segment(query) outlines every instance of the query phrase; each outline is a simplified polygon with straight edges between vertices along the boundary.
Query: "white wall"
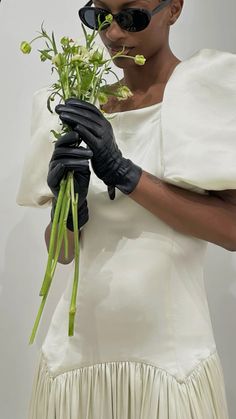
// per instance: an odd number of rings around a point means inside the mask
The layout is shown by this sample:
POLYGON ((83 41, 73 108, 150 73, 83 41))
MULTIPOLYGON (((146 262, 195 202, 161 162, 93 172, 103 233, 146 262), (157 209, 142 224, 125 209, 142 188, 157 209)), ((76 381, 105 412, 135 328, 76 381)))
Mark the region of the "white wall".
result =
MULTIPOLYGON (((0 351, 0 401, 1 417, 5 419, 25 419, 37 356, 47 330, 51 316, 67 280, 69 267, 60 265, 48 299, 35 344, 29 347, 28 341, 32 326, 41 300, 38 294, 43 277, 47 256, 46 246, 44 242, 44 230, 49 221, 50 208, 36 209, 16 206, 15 200, 25 154, 28 146, 32 97, 33 92, 43 86, 50 83, 50 74, 48 65, 39 61, 38 52, 26 57, 19 52, 19 44, 21 40, 33 38, 42 21, 47 30, 54 29, 58 38, 65 35, 77 38, 82 35, 77 9, 83 5, 82 1, 59 2, 54 0, 33 2, 29 0, 14 1, 10 0, 2 0, 0 7, 0 87, 1 91, 0 110, 1 151, 0 180, 1 213, 0 258, 1 267, 0 310, 0 334, 1 338, 0 351)), ((226 251, 222 248, 209 244, 206 262, 206 285, 216 340, 224 369, 228 402, 231 419, 236 416, 235 383, 236 369, 234 355, 236 351, 235 329, 236 307, 236 254, 226 251)), ((204 0, 186 1, 183 12, 176 25, 171 28, 171 46, 173 51, 180 59, 184 59, 199 49, 204 47, 230 51, 236 53, 236 32, 235 25, 236 5, 235 0, 204 0)), ((120 77, 120 69, 114 69, 120 77)))

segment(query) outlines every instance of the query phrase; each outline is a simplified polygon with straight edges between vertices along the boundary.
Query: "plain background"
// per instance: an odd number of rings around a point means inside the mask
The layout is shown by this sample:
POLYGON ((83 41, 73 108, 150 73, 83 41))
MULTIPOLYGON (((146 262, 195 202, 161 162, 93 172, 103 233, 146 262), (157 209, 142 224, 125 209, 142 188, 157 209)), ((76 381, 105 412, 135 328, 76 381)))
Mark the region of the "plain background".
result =
MULTIPOLYGON (((43 209, 20 207, 15 202, 25 154, 29 143, 29 137, 32 97, 34 91, 51 83, 49 63, 41 63, 36 49, 41 47, 40 43, 34 45, 35 52, 29 56, 24 56, 19 50, 19 45, 22 40, 32 40, 44 19, 44 27, 50 32, 53 28, 58 40, 62 36, 69 36, 75 39, 84 38, 77 12, 85 3, 73 0, 69 2, 55 0, 35 2, 31 0, 23 0, 19 2, 11 0, 2 0, 0 7, 0 85, 1 89, 0 112, 1 147, 0 184, 1 210, 0 261, 1 265, 0 312, 0 334, 1 338, 0 351, 0 401, 1 417, 5 419, 26 419, 28 405, 38 354, 48 328, 51 316, 70 275, 70 266, 59 265, 48 299, 40 325, 39 331, 34 345, 28 345, 28 341, 41 299, 38 295, 45 269, 47 258, 47 252, 44 240, 44 231, 49 222, 50 207, 43 209)), ((236 307, 236 254, 210 243, 207 252, 205 271, 205 282, 215 336, 224 371, 229 409, 231 419, 236 417, 235 379, 236 374, 235 357, 236 350, 235 329, 236 307)), ((236 29, 235 25, 236 7, 235 0, 204 0, 186 0, 181 16, 170 32, 170 45, 174 53, 182 60, 188 57, 201 48, 212 48, 236 53, 236 29)), ((114 67, 120 78, 121 70, 114 67)))

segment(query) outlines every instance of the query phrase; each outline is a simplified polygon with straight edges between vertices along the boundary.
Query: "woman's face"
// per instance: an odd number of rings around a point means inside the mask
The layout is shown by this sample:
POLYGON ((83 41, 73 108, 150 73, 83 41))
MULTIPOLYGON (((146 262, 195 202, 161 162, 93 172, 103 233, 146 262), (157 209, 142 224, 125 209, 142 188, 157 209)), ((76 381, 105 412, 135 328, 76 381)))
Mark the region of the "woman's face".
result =
MULTIPOLYGON (((137 54, 143 54, 147 60, 155 54, 168 43, 169 33, 171 3, 154 15, 153 16, 147 28, 139 32, 130 32, 122 29, 114 19, 108 28, 101 31, 99 34, 102 41, 107 48, 110 55, 111 56, 115 55, 115 51, 111 51, 110 47, 120 50, 124 46, 133 48, 126 53, 133 56, 137 54)), ((160 4, 161 0, 130 0, 128 3, 127 0, 94 0, 94 6, 97 7, 103 8, 114 14, 115 14, 125 8, 140 8, 147 9, 151 11, 160 4)), ((122 58, 116 58, 113 63, 122 68, 135 65, 133 60, 122 58)))

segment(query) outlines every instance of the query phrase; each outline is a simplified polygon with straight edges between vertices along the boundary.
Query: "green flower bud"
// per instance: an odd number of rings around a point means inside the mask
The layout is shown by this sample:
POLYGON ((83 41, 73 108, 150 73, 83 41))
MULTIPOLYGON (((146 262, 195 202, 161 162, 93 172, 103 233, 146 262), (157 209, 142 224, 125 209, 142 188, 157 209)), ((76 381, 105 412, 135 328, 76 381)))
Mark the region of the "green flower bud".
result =
POLYGON ((98 50, 97 50, 93 52, 92 53, 90 58, 90 62, 99 64, 103 64, 103 53, 98 50))
POLYGON ((71 61, 74 62, 79 61, 83 61, 83 57, 79 54, 76 54, 72 56, 71 61))
POLYGON ((52 63, 56 65, 58 67, 63 64, 62 55, 63 54, 59 53, 55 55, 52 59, 52 63))
POLYGON ((26 41, 22 41, 20 47, 20 48, 22 52, 22 53, 27 54, 29 54, 30 53, 32 48, 31 47, 30 43, 29 43, 26 41))
POLYGON ((105 20, 102 22, 98 13, 98 24, 99 28, 98 29, 99 31, 106 27, 112 22, 113 18, 112 14, 109 14, 105 16, 105 20))
POLYGON ((119 87, 116 91, 118 100, 125 100, 132 96, 133 96, 133 94, 127 86, 123 86, 119 87))
POLYGON ((142 55, 136 55, 135 58, 135 60, 134 60, 137 65, 144 65, 146 61, 146 58, 142 55))
POLYGON ((71 52, 74 56, 75 55, 79 53, 79 46, 73 45, 69 48, 71 48, 71 52))
POLYGON ((87 36, 87 39, 90 44, 92 40, 93 40, 94 36, 89 34, 85 35, 87 36))
POLYGON ((98 98, 100 105, 103 105, 107 103, 108 101, 108 97, 105 93, 101 92, 99 92, 98 97, 98 98))
POLYGON ((41 54, 40 56, 40 60, 43 62, 45 62, 47 59, 48 58, 44 56, 46 55, 41 54))
POLYGON ((69 46, 68 45, 70 41, 68 37, 62 37, 60 41, 61 43, 61 45, 65 46, 69 46))
POLYGON ((113 17, 112 14, 108 14, 108 16, 107 14, 105 18, 108 23, 111 23, 113 21, 113 17))
POLYGON ((81 55, 88 56, 89 52, 88 54, 88 51, 86 47, 81 45, 80 47, 79 45, 79 51, 81 55))
POLYGON ((72 61, 80 62, 86 64, 86 63, 89 58, 89 53, 85 46, 78 46, 78 53, 72 56, 71 61, 74 62, 72 61))

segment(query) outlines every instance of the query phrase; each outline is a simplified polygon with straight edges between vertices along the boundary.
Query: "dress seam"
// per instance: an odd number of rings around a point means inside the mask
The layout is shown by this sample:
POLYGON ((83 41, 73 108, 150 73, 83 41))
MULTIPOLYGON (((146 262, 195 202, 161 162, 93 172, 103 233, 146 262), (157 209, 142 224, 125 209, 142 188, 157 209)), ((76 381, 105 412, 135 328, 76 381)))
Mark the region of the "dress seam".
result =
POLYGON ((190 373, 186 376, 184 380, 179 380, 172 374, 163 368, 149 363, 144 361, 126 360, 119 360, 102 362, 76 368, 71 369, 57 374, 58 375, 52 375, 49 370, 46 357, 41 350, 41 356, 44 361, 46 373, 48 374, 49 378, 53 380, 65 374, 72 373, 76 371, 81 371, 84 369, 92 369, 103 365, 108 366, 114 364, 133 364, 153 368, 162 372, 173 379, 179 384, 182 385, 186 384, 187 381, 191 379, 191 376, 196 374, 196 370, 200 368, 204 363, 214 356, 218 356, 217 349, 213 349, 215 350, 209 354, 206 358, 200 360, 194 367, 190 373))

